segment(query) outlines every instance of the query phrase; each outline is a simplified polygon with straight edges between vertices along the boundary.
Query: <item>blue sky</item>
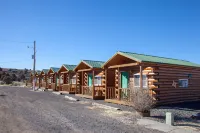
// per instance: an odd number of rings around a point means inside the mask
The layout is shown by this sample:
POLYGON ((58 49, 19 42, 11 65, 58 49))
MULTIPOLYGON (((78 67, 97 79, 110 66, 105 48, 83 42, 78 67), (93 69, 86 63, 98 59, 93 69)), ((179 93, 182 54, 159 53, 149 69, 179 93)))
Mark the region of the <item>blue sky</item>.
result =
POLYGON ((0 3, 0 54, 0 67, 23 68, 32 68, 32 60, 31 58, 32 50, 26 47, 33 45, 33 41, 36 40, 37 48, 37 69, 49 68, 51 66, 59 67, 63 64, 78 64, 82 59, 99 60, 106 61, 117 51, 125 51, 175 58, 188 60, 200 64, 199 52, 200 48, 200 1, 196 0, 121 0, 17 0, 2 0, 0 3))

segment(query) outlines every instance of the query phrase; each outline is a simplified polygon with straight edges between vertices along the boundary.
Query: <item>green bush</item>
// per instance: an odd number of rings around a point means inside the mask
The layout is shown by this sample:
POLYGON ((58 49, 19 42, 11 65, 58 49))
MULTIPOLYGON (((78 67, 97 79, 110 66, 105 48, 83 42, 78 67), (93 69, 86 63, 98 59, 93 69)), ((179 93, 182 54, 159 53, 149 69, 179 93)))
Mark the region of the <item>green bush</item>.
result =
POLYGON ((20 86, 25 85, 21 82, 13 81, 12 84, 12 86, 20 86))

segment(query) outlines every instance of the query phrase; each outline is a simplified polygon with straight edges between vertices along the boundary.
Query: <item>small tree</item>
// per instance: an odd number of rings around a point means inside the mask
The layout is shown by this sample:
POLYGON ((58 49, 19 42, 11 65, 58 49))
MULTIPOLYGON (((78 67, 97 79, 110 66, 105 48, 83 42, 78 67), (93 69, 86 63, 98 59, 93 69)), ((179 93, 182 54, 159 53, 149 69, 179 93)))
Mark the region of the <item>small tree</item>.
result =
POLYGON ((144 89, 146 88, 142 89, 138 89, 137 91, 131 92, 131 96, 130 94, 131 100, 131 104, 133 104, 135 110, 143 114, 146 113, 149 115, 150 115, 150 109, 152 109, 155 105, 156 103, 150 95, 148 89, 144 89))
POLYGON ((6 75, 3 79, 3 83, 4 82, 7 84, 11 84, 12 82, 12 81, 11 77, 6 75))
POLYGON ((15 81, 17 80, 17 77, 13 72, 12 76, 12 80, 15 81))

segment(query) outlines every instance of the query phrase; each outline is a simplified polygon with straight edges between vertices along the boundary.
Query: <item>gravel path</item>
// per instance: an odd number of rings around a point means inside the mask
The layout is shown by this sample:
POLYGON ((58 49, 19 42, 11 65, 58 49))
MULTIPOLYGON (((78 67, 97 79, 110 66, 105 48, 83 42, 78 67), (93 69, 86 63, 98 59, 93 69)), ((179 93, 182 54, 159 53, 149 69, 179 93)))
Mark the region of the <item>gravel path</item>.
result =
POLYGON ((151 112, 151 116, 153 117, 149 118, 155 120, 162 122, 165 122, 165 116, 166 112, 172 112, 174 114, 175 124, 177 126, 189 128, 193 129, 200 132, 200 119, 192 119, 191 116, 196 114, 199 113, 200 113, 200 102, 190 102, 186 103, 181 103, 177 104, 169 105, 158 107, 156 109, 152 109, 151 112))
POLYGON ((131 113, 128 111, 121 111, 107 110, 99 108, 92 106, 91 101, 83 101, 75 102, 67 100, 62 96, 53 94, 50 92, 31 92, 29 88, 8 87, 4 87, 0 86, 0 132, 3 133, 65 133, 72 132, 89 133, 93 132, 102 133, 120 133, 124 132, 129 133, 137 132, 152 133, 159 133, 159 131, 147 129, 143 127, 136 124, 136 118, 138 117, 135 113, 131 113))

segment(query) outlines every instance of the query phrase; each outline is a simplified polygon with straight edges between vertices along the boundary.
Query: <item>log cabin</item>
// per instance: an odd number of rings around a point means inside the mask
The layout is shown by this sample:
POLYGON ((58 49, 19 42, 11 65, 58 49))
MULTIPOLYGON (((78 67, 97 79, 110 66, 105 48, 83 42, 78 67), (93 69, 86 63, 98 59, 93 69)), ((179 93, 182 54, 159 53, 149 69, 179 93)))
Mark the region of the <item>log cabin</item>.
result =
POLYGON ((49 81, 48 79, 49 86, 48 84, 48 89, 52 89, 54 91, 58 91, 59 87, 59 83, 58 85, 59 81, 59 79, 58 72, 59 68, 53 67, 51 67, 48 72, 48 77, 49 81))
POLYGON ((71 94, 75 94, 76 82, 76 73, 74 71, 74 67, 75 69, 76 65, 73 65, 63 64, 59 70, 58 72, 59 76, 59 91, 61 91, 63 93, 71 94))
POLYGON ((46 89, 48 89, 48 73, 49 69, 43 69, 40 74, 41 80, 41 88, 46 89))
POLYGON ((75 68, 74 70, 76 73, 76 88, 75 95, 78 96, 92 99, 96 100, 97 99, 104 99, 105 97, 105 83, 104 70, 101 68, 104 62, 102 61, 83 60, 82 60, 75 68))
POLYGON ((112 57, 101 67, 105 69, 105 77, 106 81, 105 86, 106 90, 105 97, 105 101, 114 103, 123 104, 127 104, 127 101, 131 102, 130 98, 130 94, 135 91, 139 89, 144 89, 148 90, 150 94, 157 103, 158 105, 165 104, 177 103, 182 102, 195 101, 200 100, 200 65, 189 61, 182 60, 162 57, 134 53, 126 52, 122 52, 118 52, 112 57), (110 70, 110 73, 107 71, 110 70))
POLYGON ((36 81, 36 87, 40 88, 41 83, 41 79, 40 75, 41 71, 37 70, 35 73, 36 81))

